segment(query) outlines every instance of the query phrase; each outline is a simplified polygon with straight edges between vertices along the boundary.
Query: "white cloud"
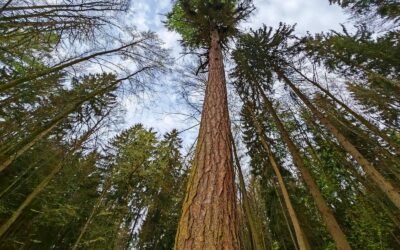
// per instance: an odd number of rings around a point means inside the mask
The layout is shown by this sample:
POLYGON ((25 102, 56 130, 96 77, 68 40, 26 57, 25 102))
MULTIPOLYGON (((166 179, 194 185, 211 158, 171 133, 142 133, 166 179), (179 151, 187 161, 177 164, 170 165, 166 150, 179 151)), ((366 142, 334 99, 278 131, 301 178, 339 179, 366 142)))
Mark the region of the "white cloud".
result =
POLYGON ((308 31, 314 33, 316 32, 327 31, 331 29, 337 29, 340 27, 340 23, 346 23, 347 17, 341 8, 335 5, 329 5, 329 0, 283 0, 255 0, 254 3, 257 9, 255 13, 244 26, 247 28, 255 28, 259 27, 263 24, 274 27, 278 26, 279 22, 283 22, 289 24, 293 24, 297 23, 297 33, 304 34, 308 31))
MULTIPOLYGON (((306 30, 312 33, 331 30, 329 29, 338 29, 340 23, 345 23, 347 18, 342 9, 336 6, 329 6, 329 0, 253 0, 257 9, 253 16, 242 26, 245 28, 257 28, 264 24, 275 27, 281 22, 289 24, 293 24, 297 23, 297 34, 305 34, 306 30)), ((126 116, 127 126, 131 126, 135 123, 142 123, 147 127, 152 127, 160 133, 164 133, 174 128, 182 130, 194 125, 178 115, 171 115, 171 113, 180 112, 185 112, 185 109, 178 103, 173 80, 171 76, 166 76, 161 79, 156 88, 158 92, 152 95, 140 100, 135 99, 131 97, 125 100, 123 104, 128 111, 126 116)), ((170 10, 172 1, 168 0, 136 0, 133 4, 133 14, 129 16, 128 22, 132 22, 135 26, 141 30, 150 30, 155 31, 164 42, 164 47, 172 50, 172 54, 176 59, 181 51, 179 43, 180 36, 176 33, 168 31, 163 25, 164 16, 162 16, 170 10)), ((186 145, 190 145, 194 140, 197 135, 197 127, 183 134, 183 138, 186 145)))

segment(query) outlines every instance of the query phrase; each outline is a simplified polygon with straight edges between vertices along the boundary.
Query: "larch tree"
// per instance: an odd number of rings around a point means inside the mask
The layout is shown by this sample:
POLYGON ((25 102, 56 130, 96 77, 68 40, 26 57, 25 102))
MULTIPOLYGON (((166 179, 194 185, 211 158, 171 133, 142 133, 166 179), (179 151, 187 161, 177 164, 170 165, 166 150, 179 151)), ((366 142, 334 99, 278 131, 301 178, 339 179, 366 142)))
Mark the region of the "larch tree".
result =
POLYGON ((189 179, 181 217, 178 227, 175 244, 175 249, 240 249, 236 206, 233 159, 231 145, 232 143, 227 98, 227 91, 225 78, 223 49, 227 49, 229 40, 238 32, 238 24, 250 14, 253 9, 251 1, 245 0, 177 0, 171 12, 167 14, 166 24, 168 28, 181 34, 184 46, 192 50, 201 49, 207 57, 202 67, 208 66, 208 78, 195 157, 189 179))

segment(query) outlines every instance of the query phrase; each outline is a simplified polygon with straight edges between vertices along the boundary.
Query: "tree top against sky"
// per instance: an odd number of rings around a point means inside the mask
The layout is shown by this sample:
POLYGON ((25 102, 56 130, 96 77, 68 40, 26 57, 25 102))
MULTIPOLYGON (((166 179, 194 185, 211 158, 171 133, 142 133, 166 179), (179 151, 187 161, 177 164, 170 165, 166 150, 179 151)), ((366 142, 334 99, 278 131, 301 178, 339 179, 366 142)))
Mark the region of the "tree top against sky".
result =
POLYGON ((221 43, 226 44, 227 40, 238 33, 238 25, 241 21, 246 19, 254 9, 253 5, 251 0, 176 0, 171 12, 167 14, 166 26, 171 30, 178 32, 183 37, 182 42, 185 47, 191 48, 208 47, 210 36, 210 31, 217 30, 219 34, 221 43))

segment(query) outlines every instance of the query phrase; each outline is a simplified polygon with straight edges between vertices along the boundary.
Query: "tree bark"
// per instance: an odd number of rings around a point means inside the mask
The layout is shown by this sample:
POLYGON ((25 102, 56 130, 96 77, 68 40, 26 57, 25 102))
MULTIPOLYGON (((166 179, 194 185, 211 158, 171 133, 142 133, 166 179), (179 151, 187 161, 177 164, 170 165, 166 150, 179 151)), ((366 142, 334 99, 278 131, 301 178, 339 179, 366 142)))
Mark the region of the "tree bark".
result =
POLYGON ((234 178, 234 171, 231 144, 232 146, 225 77, 222 50, 220 45, 218 32, 215 30, 211 32, 211 40, 209 52, 208 79, 196 152, 187 189, 180 221, 178 227, 175 244, 175 249, 179 250, 184 249, 239 249, 239 237, 234 178))
POLYGON ((269 100, 259 85, 257 87, 263 99, 265 107, 272 116, 275 123, 277 127, 293 158, 293 160, 299 171, 312 196, 321 215, 326 225, 327 229, 334 240, 336 244, 337 249, 342 250, 350 250, 351 248, 349 244, 345 235, 339 225, 332 211, 326 202, 321 193, 318 186, 314 180, 310 172, 306 167, 302 158, 299 151, 294 143, 291 139, 283 124, 279 118, 273 107, 272 102, 269 100))
POLYGON ((236 147, 232 138, 233 153, 238 173, 239 181, 239 185, 242 196, 243 206, 244 213, 248 223, 252 244, 254 250, 263 250, 267 249, 264 241, 262 235, 262 228, 258 227, 257 219, 255 215, 248 196, 243 175, 241 168, 240 161, 238 157, 236 147))
POLYGON ((284 181, 280 171, 280 168, 275 160, 275 158, 268 144, 263 131, 260 125, 254 118, 252 113, 253 120, 258 134, 260 138, 260 142, 267 153, 269 162, 270 162, 277 178, 278 182, 284 201, 285 205, 287 209, 293 225, 295 232, 298 245, 300 250, 304 250, 311 249, 310 245, 298 219, 297 215, 290 199, 290 197, 284 181))
POLYGON ((353 158, 363 169, 365 172, 375 183, 387 196, 393 203, 396 207, 400 209, 400 191, 390 182, 385 179, 382 175, 357 149, 320 111, 311 103, 308 99, 286 76, 280 69, 276 68, 275 71, 281 79, 283 79, 303 102, 311 111, 317 118, 330 132, 334 136, 335 136, 339 143, 353 158))

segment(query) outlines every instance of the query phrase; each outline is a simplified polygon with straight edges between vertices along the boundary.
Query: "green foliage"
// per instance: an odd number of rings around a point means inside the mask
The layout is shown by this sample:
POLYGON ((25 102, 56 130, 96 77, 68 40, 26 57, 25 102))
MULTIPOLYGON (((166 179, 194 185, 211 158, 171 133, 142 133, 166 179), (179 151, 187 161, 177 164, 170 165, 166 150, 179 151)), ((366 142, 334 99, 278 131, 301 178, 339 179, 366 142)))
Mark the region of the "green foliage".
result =
POLYGON ((400 70, 399 66, 400 46, 399 47, 400 36, 399 32, 394 31, 390 31, 383 35, 373 39, 373 33, 367 30, 366 26, 360 26, 355 34, 351 34, 343 27, 343 33, 335 32, 324 34, 318 34, 314 36, 308 36, 303 39, 304 49, 308 54, 313 57, 316 62, 323 62, 329 70, 339 72, 343 75, 350 76, 356 76, 366 78, 370 75, 379 75, 383 78, 393 81, 398 81, 398 78, 400 70))
MULTIPOLYGON (((176 0, 165 24, 168 28, 182 35, 183 45, 191 49, 209 49, 211 32, 217 31, 223 48, 228 49, 228 42, 235 39, 234 64, 232 75, 233 85, 244 103, 240 115, 240 125, 249 174, 246 187, 266 244, 271 249, 294 249, 296 245, 292 225, 275 176, 255 125, 253 115, 262 128, 280 168, 291 199, 303 229, 314 249, 337 249, 321 219, 314 202, 293 163, 293 157, 283 141, 270 113, 266 112, 260 91, 265 91, 284 126, 297 147, 303 160, 354 249, 399 249, 400 213, 367 178, 365 173, 317 120, 280 81, 279 70, 305 91, 309 99, 376 168, 384 177, 397 185, 400 177, 400 159, 389 146, 385 145, 359 121, 322 93, 306 85, 309 81, 299 73, 313 66, 312 79, 322 80, 316 76, 327 71, 346 84, 345 95, 352 107, 374 123, 396 142, 400 143, 399 127, 400 123, 400 36, 397 27, 399 20, 399 4, 395 1, 330 0, 353 12, 359 24, 355 33, 351 34, 346 30, 310 35, 299 39, 295 35, 295 26, 280 24, 276 30, 265 26, 247 33, 240 33, 237 26, 249 16, 253 9, 252 0, 176 0), (395 28, 382 33, 374 33, 371 27, 361 24, 367 20, 391 22, 395 28)), ((34 199, 0 240, 0 249, 69 249, 76 245, 80 249, 173 249, 187 178, 187 161, 182 155, 182 142, 177 131, 173 130, 160 138, 155 131, 138 124, 119 133, 111 139, 101 136, 119 122, 118 74, 83 74, 77 66, 75 75, 64 69, 30 80, 0 93, 0 161, 10 157, 25 144, 31 146, 13 161, 9 169, 0 173, 0 226, 10 217, 43 180, 58 166, 63 167, 34 199), (35 136, 52 123, 55 127, 43 137, 35 136)), ((0 16, 0 87, 14 80, 51 69, 56 48, 66 40, 62 31, 28 26, 16 28, 6 24, 10 14, 0 16)), ((155 56, 160 51, 153 34, 142 38, 150 42, 139 45, 157 50, 146 50, 158 66, 165 56, 155 56)), ((125 58, 139 51, 138 65, 148 65, 141 49, 127 48, 120 52, 125 58)), ((90 31, 91 24, 77 27, 65 26, 69 38, 84 27, 90 31)), ((141 88, 147 78, 137 77, 130 82, 133 90, 141 88)), ((242 246, 251 247, 250 236, 244 235, 242 246)), ((243 223, 242 234, 249 234, 247 226, 243 223)), ((243 213, 239 213, 241 222, 245 221, 243 213)))
POLYGON ((200 48, 208 48, 210 41, 210 36, 212 31, 218 31, 221 44, 226 44, 230 38, 238 34, 238 24, 249 16, 253 9, 252 5, 250 0, 208 0, 204 1, 198 0, 177 0, 175 3, 171 12, 167 14, 166 26, 171 30, 178 32, 182 37, 184 45, 191 49, 200 48))
POLYGON ((350 9, 355 15, 364 16, 369 14, 376 15, 382 18, 385 18, 389 20, 393 20, 395 22, 400 22, 400 4, 395 0, 329 0, 331 4, 337 4, 345 8, 350 9))
MULTIPOLYGON (((247 109, 251 110, 263 125, 266 136, 270 138, 270 144, 282 164, 287 165, 293 164, 273 125, 272 126, 259 92, 266 90, 270 98, 275 100, 275 109, 300 150, 305 165, 311 172, 326 201, 332 208, 337 220, 343 228, 352 246, 358 249, 396 249, 392 235, 399 230, 391 224, 394 220, 391 213, 397 210, 381 202, 387 202, 378 191, 371 188, 365 179, 364 173, 348 159, 345 152, 325 130, 315 120, 313 114, 289 113, 279 110, 302 108, 294 94, 289 92, 289 98, 277 99, 283 94, 274 92, 283 72, 296 84, 300 85, 303 80, 296 74, 302 66, 302 61, 311 55, 304 52, 304 40, 299 40, 293 35, 293 28, 282 24, 275 32, 265 27, 241 36, 233 53, 236 65, 232 74, 235 87, 246 107, 242 115, 244 127, 244 140, 246 144, 254 178, 261 175, 260 169, 267 169, 262 177, 262 193, 266 203, 265 208, 273 241, 283 248, 291 244, 291 239, 281 236, 289 234, 285 226, 284 213, 278 213, 279 205, 279 194, 276 194, 272 171, 268 169, 267 155, 263 150, 247 109), (362 213, 353 212, 364 208, 362 213), (383 206, 386 212, 379 213, 383 206)), ((314 59, 324 61, 328 68, 336 72, 339 76, 352 77, 365 83, 349 85, 355 100, 358 100, 369 113, 393 119, 387 119, 387 124, 398 127, 396 115, 398 110, 396 106, 398 102, 396 93, 397 65, 397 58, 388 52, 397 53, 396 33, 390 33, 374 41, 371 34, 363 32, 357 36, 359 41, 349 36, 334 35, 318 44, 324 49, 314 59)), ((321 94, 309 95, 310 100, 322 110, 324 114, 369 161, 373 163, 386 178, 395 182, 398 178, 398 159, 389 154, 372 135, 366 133, 356 120, 337 108, 336 104, 321 94)), ((334 249, 335 247, 321 223, 313 201, 292 171, 283 172, 293 201, 300 218, 305 218, 302 226, 313 245, 321 249, 334 249)))

